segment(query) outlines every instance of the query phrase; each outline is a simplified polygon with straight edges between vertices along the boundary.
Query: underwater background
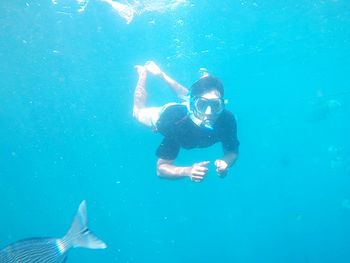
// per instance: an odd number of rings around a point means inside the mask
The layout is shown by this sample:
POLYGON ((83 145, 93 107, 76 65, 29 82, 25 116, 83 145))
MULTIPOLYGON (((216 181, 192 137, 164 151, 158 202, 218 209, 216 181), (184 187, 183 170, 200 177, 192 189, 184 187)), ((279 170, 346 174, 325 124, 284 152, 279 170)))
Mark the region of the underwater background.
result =
MULTIPOLYGON (((92 231, 109 245, 106 250, 71 249, 67 262, 188 262, 307 263, 350 262, 350 12, 350 2, 346 0, 276 1, 194 0, 180 4, 175 8, 139 13, 129 25, 106 3, 91 0, 82 13, 76 10, 83 1, 3 0, 0 4, 0 248, 27 237, 60 237, 66 234, 80 201, 87 200, 89 225, 92 231), (159 179, 155 171, 156 158, 155 151, 162 137, 139 124, 132 117, 133 90, 138 79, 133 65, 143 64, 148 60, 154 60, 164 71, 187 87, 197 80, 199 68, 204 67, 223 81, 230 111, 235 113, 238 123, 238 135, 241 142, 239 159, 226 178, 218 178, 213 167, 204 181, 198 184, 186 179, 175 181, 159 179)), ((182 150, 177 163, 183 165, 205 160, 213 161, 222 155, 220 144, 207 149, 182 150)), ((175 99, 168 87, 157 78, 148 78, 150 106, 161 105, 175 99)), ((173 1, 157 1, 166 6, 173 1)))

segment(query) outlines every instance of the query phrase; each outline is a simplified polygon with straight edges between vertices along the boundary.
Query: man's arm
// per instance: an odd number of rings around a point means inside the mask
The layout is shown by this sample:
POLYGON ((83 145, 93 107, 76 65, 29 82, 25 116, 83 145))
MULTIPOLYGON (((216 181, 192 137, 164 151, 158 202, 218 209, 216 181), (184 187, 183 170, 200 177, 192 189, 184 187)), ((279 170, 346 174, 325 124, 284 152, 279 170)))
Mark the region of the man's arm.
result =
POLYGON ((157 175, 163 178, 170 179, 178 179, 188 177, 193 181, 196 182, 201 182, 204 178, 208 171, 208 168, 206 167, 209 163, 209 161, 199 162, 201 163, 196 163, 191 166, 185 167, 176 166, 173 164, 175 160, 167 160, 159 158, 157 162, 157 175))

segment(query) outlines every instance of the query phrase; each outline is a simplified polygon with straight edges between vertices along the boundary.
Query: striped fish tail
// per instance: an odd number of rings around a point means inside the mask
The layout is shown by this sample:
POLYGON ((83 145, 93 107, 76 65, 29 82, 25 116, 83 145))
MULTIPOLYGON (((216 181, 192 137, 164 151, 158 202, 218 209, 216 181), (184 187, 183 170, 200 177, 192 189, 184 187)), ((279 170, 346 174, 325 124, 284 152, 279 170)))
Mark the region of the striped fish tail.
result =
POLYGON ((72 223, 71 227, 68 232, 60 241, 61 251, 67 251, 71 247, 80 247, 92 249, 105 249, 107 246, 103 241, 99 239, 89 230, 87 225, 86 206, 86 202, 84 199, 81 203, 72 223))

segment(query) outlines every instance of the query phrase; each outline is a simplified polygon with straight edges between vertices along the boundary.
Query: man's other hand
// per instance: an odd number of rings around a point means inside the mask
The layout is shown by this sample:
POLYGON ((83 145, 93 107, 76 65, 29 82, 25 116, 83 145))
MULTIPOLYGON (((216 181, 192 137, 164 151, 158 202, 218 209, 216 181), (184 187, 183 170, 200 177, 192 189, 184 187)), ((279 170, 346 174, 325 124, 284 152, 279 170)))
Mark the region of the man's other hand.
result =
POLYGON ((226 176, 228 172, 228 168, 229 168, 227 163, 223 160, 216 160, 214 164, 215 164, 217 175, 218 173, 218 176, 222 177, 222 178, 226 176))

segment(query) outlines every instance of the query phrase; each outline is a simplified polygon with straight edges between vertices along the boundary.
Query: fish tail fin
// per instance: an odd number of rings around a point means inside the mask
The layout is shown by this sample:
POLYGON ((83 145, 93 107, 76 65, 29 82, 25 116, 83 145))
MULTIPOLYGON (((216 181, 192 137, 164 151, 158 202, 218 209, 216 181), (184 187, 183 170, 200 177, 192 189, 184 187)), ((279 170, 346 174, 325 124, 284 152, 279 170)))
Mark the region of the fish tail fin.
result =
POLYGON ((75 216, 72 224, 68 232, 63 239, 64 244, 69 247, 80 247, 92 249, 104 249, 108 246, 104 242, 96 237, 88 228, 87 222, 86 207, 86 202, 84 199, 81 203, 75 216))

